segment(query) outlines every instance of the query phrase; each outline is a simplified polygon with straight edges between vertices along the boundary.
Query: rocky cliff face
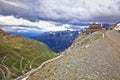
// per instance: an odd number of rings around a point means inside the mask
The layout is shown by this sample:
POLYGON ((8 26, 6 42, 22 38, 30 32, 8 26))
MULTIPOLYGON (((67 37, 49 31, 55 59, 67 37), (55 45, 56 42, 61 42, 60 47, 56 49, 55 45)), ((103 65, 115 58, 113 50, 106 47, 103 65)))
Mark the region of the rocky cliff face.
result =
POLYGON ((100 32, 96 32, 89 35, 81 36, 75 40, 71 47, 64 52, 63 52, 61 57, 56 60, 46 64, 39 70, 32 74, 28 79, 29 80, 120 80, 120 46, 120 42, 118 41, 120 37, 120 33, 115 31, 110 31, 102 32, 98 31, 100 32), (113 37, 114 35, 114 39, 113 37))

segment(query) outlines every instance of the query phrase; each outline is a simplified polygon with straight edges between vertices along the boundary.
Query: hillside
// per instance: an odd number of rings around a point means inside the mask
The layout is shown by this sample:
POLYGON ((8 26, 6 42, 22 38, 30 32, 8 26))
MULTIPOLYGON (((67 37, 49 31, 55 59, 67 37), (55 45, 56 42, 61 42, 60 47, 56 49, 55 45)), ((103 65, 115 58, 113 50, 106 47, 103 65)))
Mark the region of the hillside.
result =
POLYGON ((0 80, 2 79, 5 80, 11 80, 12 78, 16 78, 16 77, 21 75, 32 69, 37 67, 43 62, 51 58, 55 57, 55 53, 50 49, 49 50, 48 46, 40 42, 30 39, 24 38, 20 36, 14 36, 7 33, 0 29, 0 80))
POLYGON ((49 46, 52 50, 58 53, 58 52, 62 52, 63 51, 69 47, 70 47, 72 43, 83 31, 82 30, 80 31, 72 31, 66 30, 68 31, 56 31, 46 32, 37 36, 31 37, 33 39, 43 42, 49 46))
POLYGON ((110 31, 101 31, 95 32, 89 35, 85 35, 81 36, 75 40, 71 47, 61 54, 61 56, 57 59, 50 62, 51 63, 44 64, 44 66, 40 69, 31 75, 27 80, 120 80, 120 40, 120 33, 116 31, 112 30, 110 31))

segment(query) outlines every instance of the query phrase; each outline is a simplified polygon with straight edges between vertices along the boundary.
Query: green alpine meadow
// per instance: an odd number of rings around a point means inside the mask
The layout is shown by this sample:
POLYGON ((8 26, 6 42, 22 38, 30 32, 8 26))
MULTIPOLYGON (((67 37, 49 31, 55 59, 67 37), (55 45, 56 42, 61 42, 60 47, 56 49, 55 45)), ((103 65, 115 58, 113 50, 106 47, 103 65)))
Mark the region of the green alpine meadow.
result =
POLYGON ((5 79, 10 80, 13 78, 17 78, 16 77, 21 75, 32 69, 37 67, 43 62, 51 58, 55 57, 55 54, 51 49, 50 50, 48 46, 40 42, 30 39, 24 38, 20 36, 14 36, 7 33, 2 30, 0 30, 0 72, 1 76, 0 74, 0 80, 1 78, 5 79))

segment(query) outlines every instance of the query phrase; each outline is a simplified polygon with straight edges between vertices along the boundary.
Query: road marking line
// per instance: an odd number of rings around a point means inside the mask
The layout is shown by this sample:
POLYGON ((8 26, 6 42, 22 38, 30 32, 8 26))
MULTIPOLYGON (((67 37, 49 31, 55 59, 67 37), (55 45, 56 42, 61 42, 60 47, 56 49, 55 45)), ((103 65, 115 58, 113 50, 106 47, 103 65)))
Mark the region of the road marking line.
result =
POLYGON ((105 36, 103 32, 102 36, 104 39, 105 36))

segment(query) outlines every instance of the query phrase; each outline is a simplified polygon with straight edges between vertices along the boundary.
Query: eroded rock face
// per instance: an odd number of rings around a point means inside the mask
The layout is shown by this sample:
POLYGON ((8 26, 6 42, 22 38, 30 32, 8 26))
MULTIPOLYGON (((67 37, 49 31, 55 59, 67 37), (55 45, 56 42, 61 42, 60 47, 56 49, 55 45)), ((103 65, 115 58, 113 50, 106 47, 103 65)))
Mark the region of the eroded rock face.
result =
MULTIPOLYGON (((72 46, 64 52, 62 53, 63 55, 58 59, 52 62, 48 63, 42 68, 29 77, 28 80, 120 80, 120 47, 117 45, 116 45, 116 39, 117 41, 120 35, 119 32, 111 31, 107 31, 109 32, 96 32, 89 35, 83 36, 81 36, 75 40, 72 46), (103 39, 102 34, 105 34, 105 36, 103 39), (115 36, 113 39, 112 36, 115 36)), ((117 43, 118 44, 120 44, 120 42, 117 43)))

